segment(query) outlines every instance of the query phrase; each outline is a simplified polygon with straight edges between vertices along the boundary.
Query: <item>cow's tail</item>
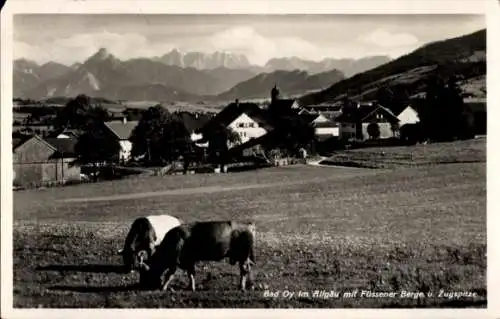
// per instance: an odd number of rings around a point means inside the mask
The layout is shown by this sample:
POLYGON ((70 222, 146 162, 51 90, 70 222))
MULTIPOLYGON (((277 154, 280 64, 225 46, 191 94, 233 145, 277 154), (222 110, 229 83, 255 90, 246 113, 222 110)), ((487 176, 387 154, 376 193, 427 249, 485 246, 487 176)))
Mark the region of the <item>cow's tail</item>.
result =
POLYGON ((253 265, 254 267, 256 264, 255 258, 253 244, 250 249, 250 251, 249 258, 251 262, 253 265))

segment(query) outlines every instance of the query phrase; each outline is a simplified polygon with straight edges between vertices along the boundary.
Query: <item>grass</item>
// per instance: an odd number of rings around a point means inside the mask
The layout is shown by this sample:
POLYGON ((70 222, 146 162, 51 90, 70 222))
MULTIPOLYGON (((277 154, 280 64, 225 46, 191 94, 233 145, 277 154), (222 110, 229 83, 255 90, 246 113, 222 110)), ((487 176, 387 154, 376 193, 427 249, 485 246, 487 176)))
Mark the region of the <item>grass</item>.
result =
POLYGON ((371 170, 351 168, 311 167, 302 165, 231 174, 157 177, 74 186, 55 190, 14 192, 14 307, 21 307, 332 307, 485 307, 486 300, 486 172, 484 163, 442 165, 398 170, 371 170), (139 291, 134 285, 139 281, 136 274, 125 275, 117 271, 121 261, 115 253, 121 246, 131 221, 137 216, 161 213, 175 215, 187 221, 213 219, 255 219, 259 231, 256 246, 255 291, 237 292, 238 269, 222 262, 199 263, 196 276, 198 291, 193 293, 186 290, 187 276, 179 270, 174 285, 178 292, 139 291), (312 295, 315 290, 350 292, 356 289, 389 292, 412 291, 474 291, 479 295, 475 298, 450 299, 446 298, 323 298, 312 295), (292 298, 264 296, 266 290, 281 293, 286 290, 296 293, 292 298), (143 195, 117 198, 113 196, 139 192, 143 195), (298 297, 298 291, 310 293, 298 297), (84 201, 96 196, 98 200, 84 201))
POLYGON ((486 162, 486 138, 479 138, 470 140, 442 143, 437 143, 395 147, 374 147, 343 151, 336 152, 333 156, 321 162, 322 164, 338 165, 371 168, 384 168, 411 167, 451 163, 463 163, 486 162))

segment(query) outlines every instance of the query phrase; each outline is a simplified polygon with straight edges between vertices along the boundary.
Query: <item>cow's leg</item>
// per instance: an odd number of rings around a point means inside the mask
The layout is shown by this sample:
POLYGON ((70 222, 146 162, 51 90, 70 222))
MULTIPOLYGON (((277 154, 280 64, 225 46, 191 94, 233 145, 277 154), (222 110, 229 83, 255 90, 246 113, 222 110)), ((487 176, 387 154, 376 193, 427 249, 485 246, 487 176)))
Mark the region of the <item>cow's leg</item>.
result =
MULTIPOLYGON (((165 291, 166 289, 167 291, 168 286, 171 282, 176 271, 176 267, 172 267, 168 269, 166 275, 165 273, 164 283, 162 286, 161 290, 165 291)), ((171 290, 173 291, 172 287, 171 290)))
POLYGON ((189 289, 191 289, 191 291, 195 291, 196 287, 195 286, 195 266, 196 265, 192 264, 187 268, 187 272, 189 277, 189 289))
POLYGON ((251 277, 250 279, 251 273, 251 261, 247 258, 246 260, 242 261, 241 260, 239 264, 240 266, 240 279, 239 288, 242 290, 246 290, 246 284, 248 279, 250 286, 251 284, 251 277))

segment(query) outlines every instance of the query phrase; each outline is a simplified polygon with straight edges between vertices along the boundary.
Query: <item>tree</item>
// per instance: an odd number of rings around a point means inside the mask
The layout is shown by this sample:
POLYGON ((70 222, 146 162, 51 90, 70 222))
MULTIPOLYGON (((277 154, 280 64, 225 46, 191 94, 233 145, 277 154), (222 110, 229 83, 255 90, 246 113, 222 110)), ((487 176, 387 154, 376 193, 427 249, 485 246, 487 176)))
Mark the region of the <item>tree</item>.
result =
POLYGON ((473 117, 470 111, 464 103, 461 90, 457 83, 457 78, 453 76, 446 80, 436 76, 433 76, 427 80, 426 99, 426 104, 422 109, 420 113, 421 122, 426 134, 431 140, 438 141, 448 141, 460 138, 469 138, 473 136, 471 132, 474 126, 473 117))
POLYGON ((236 144, 241 142, 240 136, 229 127, 225 126, 221 124, 216 126, 207 134, 209 158, 212 163, 223 165, 227 162, 228 158, 227 157, 229 149, 229 144, 236 144))
POLYGON ((192 151, 192 144, 191 139, 189 133, 184 124, 184 123, 177 119, 169 117, 164 125, 163 130, 163 134, 160 140, 163 146, 163 151, 161 155, 164 159, 168 161, 172 161, 182 156, 186 159, 191 155, 192 151))
POLYGON ((372 139, 378 139, 380 136, 380 129, 378 124, 376 123, 370 123, 367 128, 367 132, 372 139))
POLYGON ((376 97, 377 103, 390 109, 392 109, 394 100, 394 94, 392 90, 390 88, 386 87, 382 87, 378 89, 376 93, 376 97))
POLYGON ((397 137, 396 136, 400 129, 400 127, 399 123, 391 123, 391 130, 393 133, 393 137, 397 137))
POLYGON ((79 95, 71 100, 58 112, 54 121, 54 125, 58 128, 64 128, 68 127, 83 130, 87 130, 96 126, 110 119, 110 115, 105 109, 100 106, 93 106, 91 98, 85 95, 79 95))
POLYGON ((146 159, 150 162, 171 162, 176 160, 181 156, 184 158, 185 162, 189 162, 193 152, 191 138, 189 132, 186 128, 183 121, 173 114, 170 113, 160 105, 157 105, 148 109, 143 115, 137 126, 132 133, 131 139, 132 145, 132 156, 146 155, 146 159))
POLYGON ((98 180, 95 174, 97 168, 97 164, 101 162, 111 161, 113 162, 117 160, 121 148, 119 142, 114 138, 105 132, 100 125, 95 125, 93 128, 88 130, 78 137, 78 140, 75 146, 75 151, 77 154, 77 161, 82 164, 92 164, 94 168, 94 180, 98 180))
POLYGON ((132 148, 131 152, 132 156, 137 156, 146 155, 146 159, 149 161, 160 161, 162 157, 163 148, 161 144, 161 140, 163 136, 163 131, 170 118, 170 115, 168 111, 160 105, 156 105, 147 109, 143 114, 140 121, 133 131, 130 139, 132 143, 132 148))

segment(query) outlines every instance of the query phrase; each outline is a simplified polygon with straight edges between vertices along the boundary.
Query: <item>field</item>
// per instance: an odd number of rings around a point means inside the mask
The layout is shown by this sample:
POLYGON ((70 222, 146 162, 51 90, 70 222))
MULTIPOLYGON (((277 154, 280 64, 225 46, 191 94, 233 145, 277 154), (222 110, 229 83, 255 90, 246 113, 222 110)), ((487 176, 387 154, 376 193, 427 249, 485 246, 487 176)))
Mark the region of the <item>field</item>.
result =
POLYGON ((346 151, 338 151, 331 157, 321 162, 321 164, 327 164, 371 168, 390 168, 413 167, 431 165, 455 163, 479 163, 486 162, 486 137, 480 137, 475 139, 460 141, 442 143, 411 145, 413 146, 385 147, 376 147, 364 148, 346 151))
POLYGON ((306 166, 302 165, 264 169, 252 172, 141 178, 49 189, 14 192, 14 307, 138 307, 144 308, 167 307, 404 307, 486 307, 486 163, 457 163, 394 170, 306 166), (120 259, 115 253, 121 246, 130 223, 136 216, 162 213, 175 215, 187 221, 214 219, 255 219, 259 231, 256 246, 255 291, 237 292, 238 268, 223 262, 200 263, 197 268, 197 292, 187 291, 187 275, 179 270, 173 285, 177 292, 140 291, 136 286, 138 275, 120 273, 120 259), (351 292, 356 289, 383 292, 433 292, 434 296, 426 298, 342 298, 344 292, 351 292), (455 298, 439 297, 440 288, 447 292, 476 292, 476 298, 455 298), (313 294, 315 290, 340 292, 339 298, 323 294, 313 294), (280 293, 278 297, 266 296, 265 291, 280 293), (292 297, 282 296, 284 291, 294 292, 292 297))

